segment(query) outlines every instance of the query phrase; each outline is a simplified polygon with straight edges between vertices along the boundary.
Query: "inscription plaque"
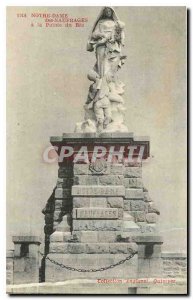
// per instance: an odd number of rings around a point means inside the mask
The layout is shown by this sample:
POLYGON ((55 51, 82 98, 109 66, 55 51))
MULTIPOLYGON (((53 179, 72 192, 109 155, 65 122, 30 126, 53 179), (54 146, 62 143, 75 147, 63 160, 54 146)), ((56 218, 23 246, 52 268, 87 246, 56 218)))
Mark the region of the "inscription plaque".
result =
POLYGON ((114 208, 80 208, 76 209, 76 215, 77 219, 117 219, 118 217, 118 209, 114 208))
POLYGON ((106 196, 124 196, 125 194, 125 190, 124 186, 73 186, 72 189, 72 196, 101 196, 99 197, 106 196))

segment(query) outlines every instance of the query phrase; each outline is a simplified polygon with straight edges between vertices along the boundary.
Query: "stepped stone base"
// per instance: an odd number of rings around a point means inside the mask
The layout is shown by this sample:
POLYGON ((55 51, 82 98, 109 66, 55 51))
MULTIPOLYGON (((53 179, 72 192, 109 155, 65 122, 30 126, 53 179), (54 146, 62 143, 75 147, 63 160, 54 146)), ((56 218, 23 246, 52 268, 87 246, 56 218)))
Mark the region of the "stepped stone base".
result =
POLYGON ((142 180, 142 161, 137 158, 141 145, 145 150, 143 159, 147 159, 149 155, 149 140, 145 138, 134 138, 132 134, 127 133, 120 135, 116 133, 99 136, 91 134, 74 134, 51 138, 51 143, 57 150, 59 157, 62 149, 67 145, 73 147, 75 157, 80 149, 87 147, 88 161, 75 161, 71 159, 59 162, 58 178, 56 186, 43 212, 45 216, 46 254, 50 259, 54 260, 56 264, 46 259, 45 263, 45 280, 53 282, 70 279, 83 278, 134 278, 147 273, 149 277, 153 274, 158 275, 161 269, 160 256, 156 254, 161 251, 162 242, 159 237, 156 241, 148 238, 139 243, 134 237, 149 234, 156 236, 156 223, 159 212, 155 207, 142 180), (98 272, 81 272, 69 270, 61 267, 60 264, 80 269, 100 269, 117 263, 136 251, 139 251, 131 259, 113 268, 98 272), (106 150, 106 156, 92 160, 97 146, 103 146, 106 150), (128 159, 128 148, 136 146, 133 162, 128 159), (109 158, 113 146, 114 155, 110 162, 109 158), (120 147, 126 149, 120 154, 120 147))

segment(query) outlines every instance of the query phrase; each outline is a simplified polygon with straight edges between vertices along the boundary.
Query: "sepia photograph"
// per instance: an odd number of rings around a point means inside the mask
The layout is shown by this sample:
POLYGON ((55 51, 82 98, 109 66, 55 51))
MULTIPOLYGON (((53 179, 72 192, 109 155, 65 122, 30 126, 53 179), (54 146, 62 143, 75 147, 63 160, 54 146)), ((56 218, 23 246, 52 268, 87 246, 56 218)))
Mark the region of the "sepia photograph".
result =
POLYGON ((187 225, 188 221, 187 204, 187 37, 188 11, 186 6, 6 6, 6 135, 7 139, 6 188, 6 293, 12 295, 36 294, 85 295, 187 295, 187 225))

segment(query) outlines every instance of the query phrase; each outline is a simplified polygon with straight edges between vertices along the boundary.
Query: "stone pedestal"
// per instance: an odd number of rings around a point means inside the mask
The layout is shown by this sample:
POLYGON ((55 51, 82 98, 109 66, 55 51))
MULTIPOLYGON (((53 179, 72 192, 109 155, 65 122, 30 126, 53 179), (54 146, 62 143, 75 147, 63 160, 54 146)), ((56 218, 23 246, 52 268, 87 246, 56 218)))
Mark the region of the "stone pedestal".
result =
MULTIPOLYGON (((149 142, 146 137, 134 138, 132 134, 126 133, 101 134, 100 136, 93 134, 65 134, 61 137, 52 137, 51 142, 59 156, 59 167, 57 184, 44 210, 46 225, 45 224, 46 244, 45 251, 49 258, 61 264, 83 270, 97 269, 115 264, 122 260, 139 249, 139 254, 135 254, 132 258, 124 263, 106 271, 94 272, 82 272, 67 270, 46 259, 46 267, 45 280, 54 282, 74 278, 137 278, 143 274, 140 264, 144 264, 145 256, 143 252, 149 241, 144 237, 148 235, 155 236, 156 232, 156 220, 159 213, 142 182, 142 161, 139 156, 141 152, 141 159, 147 159, 149 155, 149 142), (67 158, 63 157, 62 152, 66 146, 74 148, 73 154, 67 158), (105 154, 100 154, 101 147, 105 148, 105 154), (138 241, 142 235, 143 242, 138 241), (131 149, 130 154, 127 149, 131 149)), ((156 244, 153 248, 157 254, 161 249, 156 244)), ((156 266, 152 265, 148 268, 149 272, 156 266)), ((148 261, 153 262, 154 255, 148 261)), ((158 244, 161 245, 161 239, 158 244)))
POLYGON ((35 236, 13 236, 14 250, 13 276, 13 283, 15 284, 28 283, 35 282, 33 283, 39 282, 39 264, 40 260, 39 249, 40 241, 39 237, 35 236))

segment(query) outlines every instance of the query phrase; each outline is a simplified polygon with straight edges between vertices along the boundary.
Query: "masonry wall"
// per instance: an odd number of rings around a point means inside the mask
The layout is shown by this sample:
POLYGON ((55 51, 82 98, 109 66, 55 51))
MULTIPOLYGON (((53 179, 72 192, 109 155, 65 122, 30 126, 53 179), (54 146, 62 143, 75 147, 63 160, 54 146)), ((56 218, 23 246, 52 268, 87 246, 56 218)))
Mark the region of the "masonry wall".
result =
POLYGON ((164 253, 166 252, 162 253, 163 267, 163 277, 179 278, 186 279, 187 277, 187 258, 186 254, 174 253, 164 253))
POLYGON ((14 254, 14 250, 8 250, 6 254, 6 283, 7 285, 12 284, 13 284, 13 264, 14 254))
MULTIPOLYGON (((177 281, 178 284, 186 284, 187 274, 187 258, 186 254, 181 253, 177 253, 165 252, 163 254, 162 252, 163 270, 163 278, 172 278, 181 279, 181 281, 177 281)), ((13 284, 13 271, 14 265, 13 261, 14 257, 14 251, 12 250, 8 250, 6 256, 7 254, 6 261, 6 281, 7 285, 13 284)))

